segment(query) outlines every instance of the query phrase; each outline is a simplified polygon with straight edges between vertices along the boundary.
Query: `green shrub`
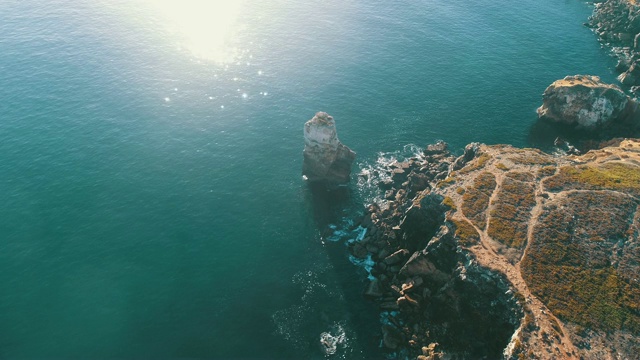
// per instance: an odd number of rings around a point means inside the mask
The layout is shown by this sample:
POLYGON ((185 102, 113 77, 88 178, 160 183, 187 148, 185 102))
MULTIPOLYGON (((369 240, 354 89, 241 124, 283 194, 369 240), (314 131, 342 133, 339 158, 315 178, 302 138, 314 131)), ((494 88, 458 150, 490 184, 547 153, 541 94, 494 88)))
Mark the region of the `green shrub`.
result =
POLYGON ((596 165, 568 166, 560 168, 557 174, 545 180, 543 184, 549 191, 559 191, 573 189, 606 189, 627 191, 640 196, 640 167, 631 164, 614 162, 598 166, 596 165))
POLYGON ((460 170, 458 171, 462 174, 466 174, 479 169, 483 168, 486 164, 492 157, 486 153, 485 152, 468 163, 460 170))
POLYGON ((616 254, 618 265, 614 267, 611 249, 614 244, 627 239, 632 218, 637 206, 634 200, 624 195, 612 193, 581 193, 571 193, 558 204, 547 207, 533 230, 534 235, 528 251, 521 263, 521 272, 531 291, 545 303, 551 311, 562 319, 589 328, 601 329, 606 331, 623 329, 636 333, 640 333, 640 284, 632 279, 637 277, 637 255, 620 253, 616 254), (621 266, 626 261, 633 261, 632 266, 621 266), (597 208, 588 205, 598 204, 597 208))
POLYGON ((473 186, 467 189, 463 196, 462 211, 466 217, 470 219, 478 228, 483 229, 486 227, 486 212, 490 198, 496 186, 496 180, 494 175, 489 172, 482 172, 474 180, 473 186))
POLYGON ((534 194, 535 189, 535 185, 532 181, 534 176, 528 172, 511 172, 506 175, 491 211, 491 217, 489 222, 488 233, 493 239, 502 243, 510 247, 522 248, 526 243, 528 224, 531 215, 531 211, 536 202, 534 194))
POLYGON ((458 239, 459 243, 463 246, 467 247, 478 244, 480 241, 480 236, 476 230, 471 223, 466 220, 462 219, 451 219, 451 221, 455 227, 455 235, 458 239))

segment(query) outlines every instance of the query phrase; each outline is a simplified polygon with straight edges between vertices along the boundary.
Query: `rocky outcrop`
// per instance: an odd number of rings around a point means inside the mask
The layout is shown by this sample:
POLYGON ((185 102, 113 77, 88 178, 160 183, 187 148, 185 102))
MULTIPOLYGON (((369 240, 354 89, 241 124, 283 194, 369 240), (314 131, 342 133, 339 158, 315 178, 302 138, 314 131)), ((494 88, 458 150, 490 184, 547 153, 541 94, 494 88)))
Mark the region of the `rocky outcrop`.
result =
POLYGON ((324 112, 318 112, 313 118, 305 123, 304 128, 304 134, 305 146, 303 152, 303 168, 302 172, 308 181, 313 182, 323 182, 331 184, 343 184, 349 182, 352 165, 357 154, 340 142, 337 136, 335 121, 331 116, 324 112))
POLYGON ((599 76, 578 75, 574 76, 568 76, 551 84, 543 93, 543 105, 537 109, 538 117, 588 130, 598 129, 617 121, 622 121, 630 117, 635 109, 635 102, 628 97, 619 87, 601 82, 599 76))
POLYGON ((349 246, 368 252, 375 264, 370 272, 374 278, 366 288, 366 297, 377 302, 383 315, 382 344, 391 351, 410 358, 425 359, 433 355, 436 344, 439 358, 506 358, 571 359, 634 358, 640 345, 640 312, 640 286, 636 280, 640 255, 640 140, 622 140, 610 147, 591 151, 583 155, 548 155, 538 150, 473 144, 459 162, 442 146, 429 146, 421 156, 391 165, 378 179, 381 190, 379 201, 369 206, 359 226, 366 229, 365 234, 349 246), (429 185, 411 195, 409 179, 419 174, 428 179, 429 185), (388 180, 399 167, 410 173, 405 177, 388 180), (386 190, 393 194, 385 200, 381 192, 386 190), (490 200, 479 201, 481 194, 490 200))
POLYGON ((612 48, 619 61, 615 69, 622 73, 618 78, 624 85, 633 86, 640 85, 640 11, 640 7, 635 0, 609 0, 596 2, 593 14, 589 19, 588 26, 592 27, 602 43, 612 48))
POLYGON ((640 31, 640 8, 634 0, 608 0, 599 2, 594 5, 594 13, 589 19, 589 24, 600 38, 604 42, 612 45, 624 47, 634 48, 637 43, 636 36, 640 31))
MULTIPOLYGON (((366 287, 364 295, 378 303, 381 311, 396 311, 400 313, 384 313, 385 323, 381 326, 382 344, 389 350, 411 358, 432 359, 459 356, 466 358, 499 358, 523 316, 517 301, 509 291, 509 284, 503 275, 479 266, 470 252, 461 251, 451 226, 446 220, 445 216, 451 205, 439 192, 438 188, 444 186, 451 180, 445 180, 456 158, 448 151, 445 143, 440 142, 426 147, 421 156, 390 164, 387 170, 378 174, 378 184, 388 200, 369 206, 360 226, 367 229, 363 239, 350 244, 352 255, 364 257, 361 252, 364 248, 376 263, 370 273, 375 277, 366 287)), ((474 143, 458 163, 473 162, 480 145, 474 143)))

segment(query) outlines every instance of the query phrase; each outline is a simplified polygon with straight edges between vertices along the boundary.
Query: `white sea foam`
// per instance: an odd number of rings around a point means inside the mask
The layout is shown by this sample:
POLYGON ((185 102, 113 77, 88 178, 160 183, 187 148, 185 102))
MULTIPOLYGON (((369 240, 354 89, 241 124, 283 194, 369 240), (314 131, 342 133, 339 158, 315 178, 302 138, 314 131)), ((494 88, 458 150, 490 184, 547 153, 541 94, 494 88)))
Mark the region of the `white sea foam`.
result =
POLYGON ((361 267, 366 271, 368 275, 368 280, 372 280, 376 278, 371 274, 371 272, 375 264, 374 260, 372 259, 371 254, 368 254, 366 258, 362 259, 356 257, 352 255, 349 255, 349 258, 350 262, 357 266, 361 267))
POLYGON ((391 179, 391 173, 389 170, 391 165, 396 162, 402 162, 410 158, 423 159, 422 148, 413 144, 409 144, 404 146, 402 150, 391 152, 379 152, 375 162, 364 162, 358 164, 359 168, 357 185, 363 197, 365 203, 380 205, 385 202, 378 184, 391 179))
POLYGON ((332 332, 324 332, 320 334, 320 344, 321 348, 326 355, 331 355, 335 354, 340 346, 346 345, 347 341, 346 334, 342 325, 338 324, 334 324, 332 332))

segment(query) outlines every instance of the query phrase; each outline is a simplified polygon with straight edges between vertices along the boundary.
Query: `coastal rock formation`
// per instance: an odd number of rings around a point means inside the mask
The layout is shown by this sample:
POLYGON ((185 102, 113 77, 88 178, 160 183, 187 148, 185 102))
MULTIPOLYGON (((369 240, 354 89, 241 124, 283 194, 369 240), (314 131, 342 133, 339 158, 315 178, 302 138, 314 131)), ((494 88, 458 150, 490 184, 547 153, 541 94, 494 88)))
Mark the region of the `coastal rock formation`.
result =
POLYGON ((509 146, 473 144, 473 152, 456 159, 442 146, 429 146, 422 155, 393 165, 379 174, 381 197, 369 206, 358 226, 366 232, 351 247, 364 249, 375 263, 371 271, 374 279, 367 289, 367 297, 377 302, 382 312, 384 345, 391 351, 410 358, 423 359, 433 355, 436 345, 439 358, 578 359, 635 358, 640 347, 640 284, 637 279, 640 255, 640 140, 620 140, 611 146, 580 155, 550 155, 534 149, 520 149, 509 146), (429 183, 411 196, 410 178, 423 175, 429 183), (397 168, 404 168, 410 175, 394 180, 392 175, 397 168), (382 191, 392 192, 392 196, 382 198, 382 191), (453 170, 453 162, 462 165, 453 170))
POLYGON ((551 84, 543 93, 543 105, 537 109, 539 117, 589 130, 600 128, 609 123, 629 117, 634 108, 634 102, 617 86, 601 82, 599 76, 577 75, 575 76, 568 76, 551 84))
POLYGON ((634 0, 608 0, 595 3, 593 15, 590 17, 587 25, 591 27, 598 36, 601 42, 607 46, 612 47, 614 55, 618 57, 619 61, 616 70, 622 73, 618 79, 625 85, 631 86, 640 85, 640 10, 639 4, 634 0))
POLYGON ((589 24, 603 41, 603 42, 618 46, 634 48, 637 43, 636 36, 640 31, 640 8, 635 0, 608 0, 595 3, 594 11, 593 15, 589 18, 589 24))
POLYGON ((355 159, 356 153, 343 144, 338 140, 335 122, 331 116, 324 112, 318 112, 313 118, 305 123, 304 132, 305 147, 303 151, 304 160, 302 174, 311 182, 324 182, 332 184, 341 184, 349 182, 352 164, 355 159))

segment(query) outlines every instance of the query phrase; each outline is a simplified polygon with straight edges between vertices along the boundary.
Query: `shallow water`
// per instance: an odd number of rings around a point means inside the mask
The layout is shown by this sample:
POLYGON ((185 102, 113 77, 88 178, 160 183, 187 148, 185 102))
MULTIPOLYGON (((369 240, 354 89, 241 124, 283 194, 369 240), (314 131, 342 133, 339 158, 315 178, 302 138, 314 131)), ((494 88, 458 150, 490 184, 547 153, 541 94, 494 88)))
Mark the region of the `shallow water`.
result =
POLYGON ((358 168, 375 163, 381 151, 393 152, 410 143, 422 146, 441 138, 458 150, 470 141, 527 145, 542 91, 554 80, 569 74, 589 73, 613 82, 613 61, 583 25, 592 9, 581 1, 487 2, 477 0, 371 1, 245 1, 231 7, 221 1, 5 1, 0 4, 0 205, 0 335, 0 357, 214 357, 323 358, 319 334, 344 329, 346 341, 332 358, 370 358, 378 353, 377 310, 360 297, 367 272, 350 264, 343 240, 333 242, 320 237, 328 223, 341 227, 370 195, 353 183, 342 197, 313 196, 301 179, 302 124, 321 109, 335 116, 341 140, 358 153, 358 168))

